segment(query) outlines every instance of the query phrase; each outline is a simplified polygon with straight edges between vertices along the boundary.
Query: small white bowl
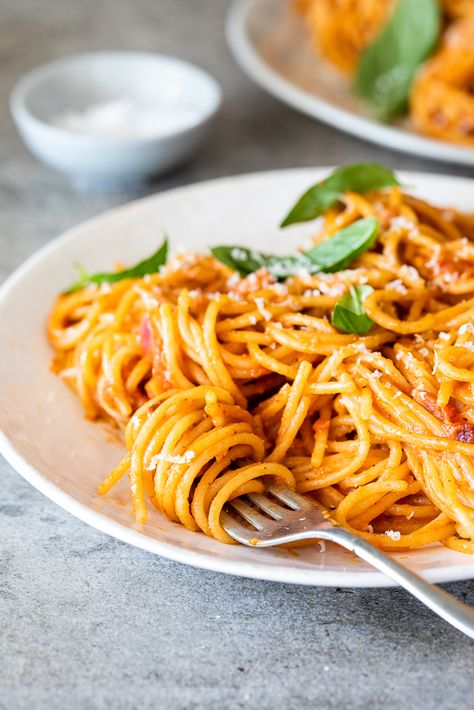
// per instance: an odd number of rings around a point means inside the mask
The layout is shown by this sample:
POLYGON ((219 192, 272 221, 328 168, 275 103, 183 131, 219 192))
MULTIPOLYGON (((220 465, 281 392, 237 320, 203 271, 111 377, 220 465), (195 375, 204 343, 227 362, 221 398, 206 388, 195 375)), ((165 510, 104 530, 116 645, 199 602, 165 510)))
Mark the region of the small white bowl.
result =
POLYGON ((10 104, 11 112, 22 138, 33 154, 48 165, 78 181, 93 186, 114 188, 142 182, 183 162, 192 155, 207 134, 210 123, 221 103, 221 92, 218 84, 210 75, 193 65, 179 59, 158 54, 134 52, 101 52, 73 56, 46 64, 25 75, 13 89, 10 104), (139 102, 165 102, 166 106, 192 105, 196 115, 193 123, 170 133, 142 138, 114 138, 79 132, 53 124, 58 116, 70 110, 79 112, 94 104, 122 99, 126 97, 139 102))

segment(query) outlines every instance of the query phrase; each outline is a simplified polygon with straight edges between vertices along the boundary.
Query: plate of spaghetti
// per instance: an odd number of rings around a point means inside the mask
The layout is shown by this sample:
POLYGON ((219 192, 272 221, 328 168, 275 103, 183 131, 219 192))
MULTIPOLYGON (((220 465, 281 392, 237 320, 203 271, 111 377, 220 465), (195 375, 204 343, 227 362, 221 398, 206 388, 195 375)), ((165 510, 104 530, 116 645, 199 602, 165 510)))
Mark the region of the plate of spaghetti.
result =
POLYGON ((235 0, 228 17, 227 34, 231 50, 242 69, 262 87, 287 104, 334 127, 384 146, 438 160, 474 165, 474 99, 471 91, 474 81, 474 2, 467 0, 312 0, 235 0))
POLYGON ((339 547, 318 544, 296 549, 255 550, 231 543, 220 523, 220 512, 232 497, 263 490, 268 481, 277 481, 315 499, 338 524, 386 549, 432 580, 445 581, 474 577, 474 244, 474 215, 469 215, 473 186, 467 179, 393 172, 380 164, 357 164, 334 169, 280 171, 223 179, 171 191, 133 203, 86 222, 40 250, 5 283, 1 291, 0 450, 21 475, 56 503, 91 525, 123 541, 176 560, 212 570, 284 582, 344 586, 383 586, 391 582, 339 547))

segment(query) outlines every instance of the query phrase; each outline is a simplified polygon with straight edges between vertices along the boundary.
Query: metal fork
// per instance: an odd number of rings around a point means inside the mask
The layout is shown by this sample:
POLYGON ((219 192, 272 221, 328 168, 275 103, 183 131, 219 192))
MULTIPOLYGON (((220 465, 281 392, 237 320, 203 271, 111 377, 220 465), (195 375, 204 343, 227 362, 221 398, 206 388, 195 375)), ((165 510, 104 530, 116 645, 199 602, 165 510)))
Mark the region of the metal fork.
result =
POLYGON ((241 543, 254 547, 265 547, 274 546, 310 538, 332 541, 349 550, 394 580, 443 619, 468 636, 474 639, 474 609, 463 603, 447 592, 431 584, 400 564, 391 557, 369 543, 341 527, 334 526, 325 516, 322 508, 307 498, 286 488, 272 484, 267 486, 266 495, 253 493, 228 502, 221 514, 221 523, 228 534, 241 543), (235 511, 247 525, 235 518, 235 511))

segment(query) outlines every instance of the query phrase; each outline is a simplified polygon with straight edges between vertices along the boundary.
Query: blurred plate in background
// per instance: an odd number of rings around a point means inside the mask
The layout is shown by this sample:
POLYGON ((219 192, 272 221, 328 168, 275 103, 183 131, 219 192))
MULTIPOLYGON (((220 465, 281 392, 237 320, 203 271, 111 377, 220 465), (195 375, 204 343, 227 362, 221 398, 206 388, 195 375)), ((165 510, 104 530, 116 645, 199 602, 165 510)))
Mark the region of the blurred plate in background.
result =
POLYGON ((227 35, 231 50, 243 70, 258 84, 283 102, 338 129, 386 147, 445 162, 474 165, 474 149, 424 137, 411 130, 408 119, 391 124, 385 124, 370 117, 352 90, 349 83, 313 52, 303 21, 292 10, 292 0, 236 0, 228 14, 227 35))

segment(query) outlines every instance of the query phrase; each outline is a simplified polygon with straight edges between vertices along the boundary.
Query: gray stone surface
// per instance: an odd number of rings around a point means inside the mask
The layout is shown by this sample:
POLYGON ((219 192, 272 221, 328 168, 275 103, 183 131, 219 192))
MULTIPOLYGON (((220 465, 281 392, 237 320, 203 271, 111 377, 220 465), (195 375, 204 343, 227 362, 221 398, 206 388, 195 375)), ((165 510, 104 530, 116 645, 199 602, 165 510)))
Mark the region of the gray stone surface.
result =
MULTIPOLYGON (((472 707, 473 643, 452 630, 399 590, 330 590, 287 586, 218 575, 175 564, 119 543, 77 521, 36 492, 3 461, 1 468, 0 535, 0 708, 15 710, 23 708, 210 708, 452 708, 458 710, 472 707)), ((375 159, 396 167, 467 174, 470 170, 435 164, 383 150, 336 132, 280 105, 251 84, 237 69, 226 48, 223 27, 228 1, 209 0, 2 0, 0 7, 0 278, 7 276, 26 257, 62 231, 89 216, 137 196, 133 194, 100 195, 75 192, 65 180, 35 162, 18 140, 7 113, 8 94, 13 84, 26 70, 55 57, 89 49, 122 48, 163 51, 194 61, 215 74, 224 88, 224 106, 211 141, 192 164, 149 187, 149 192, 227 174, 286 167, 375 159)), ((474 585, 468 582, 449 586, 454 593, 474 604, 474 585)))

